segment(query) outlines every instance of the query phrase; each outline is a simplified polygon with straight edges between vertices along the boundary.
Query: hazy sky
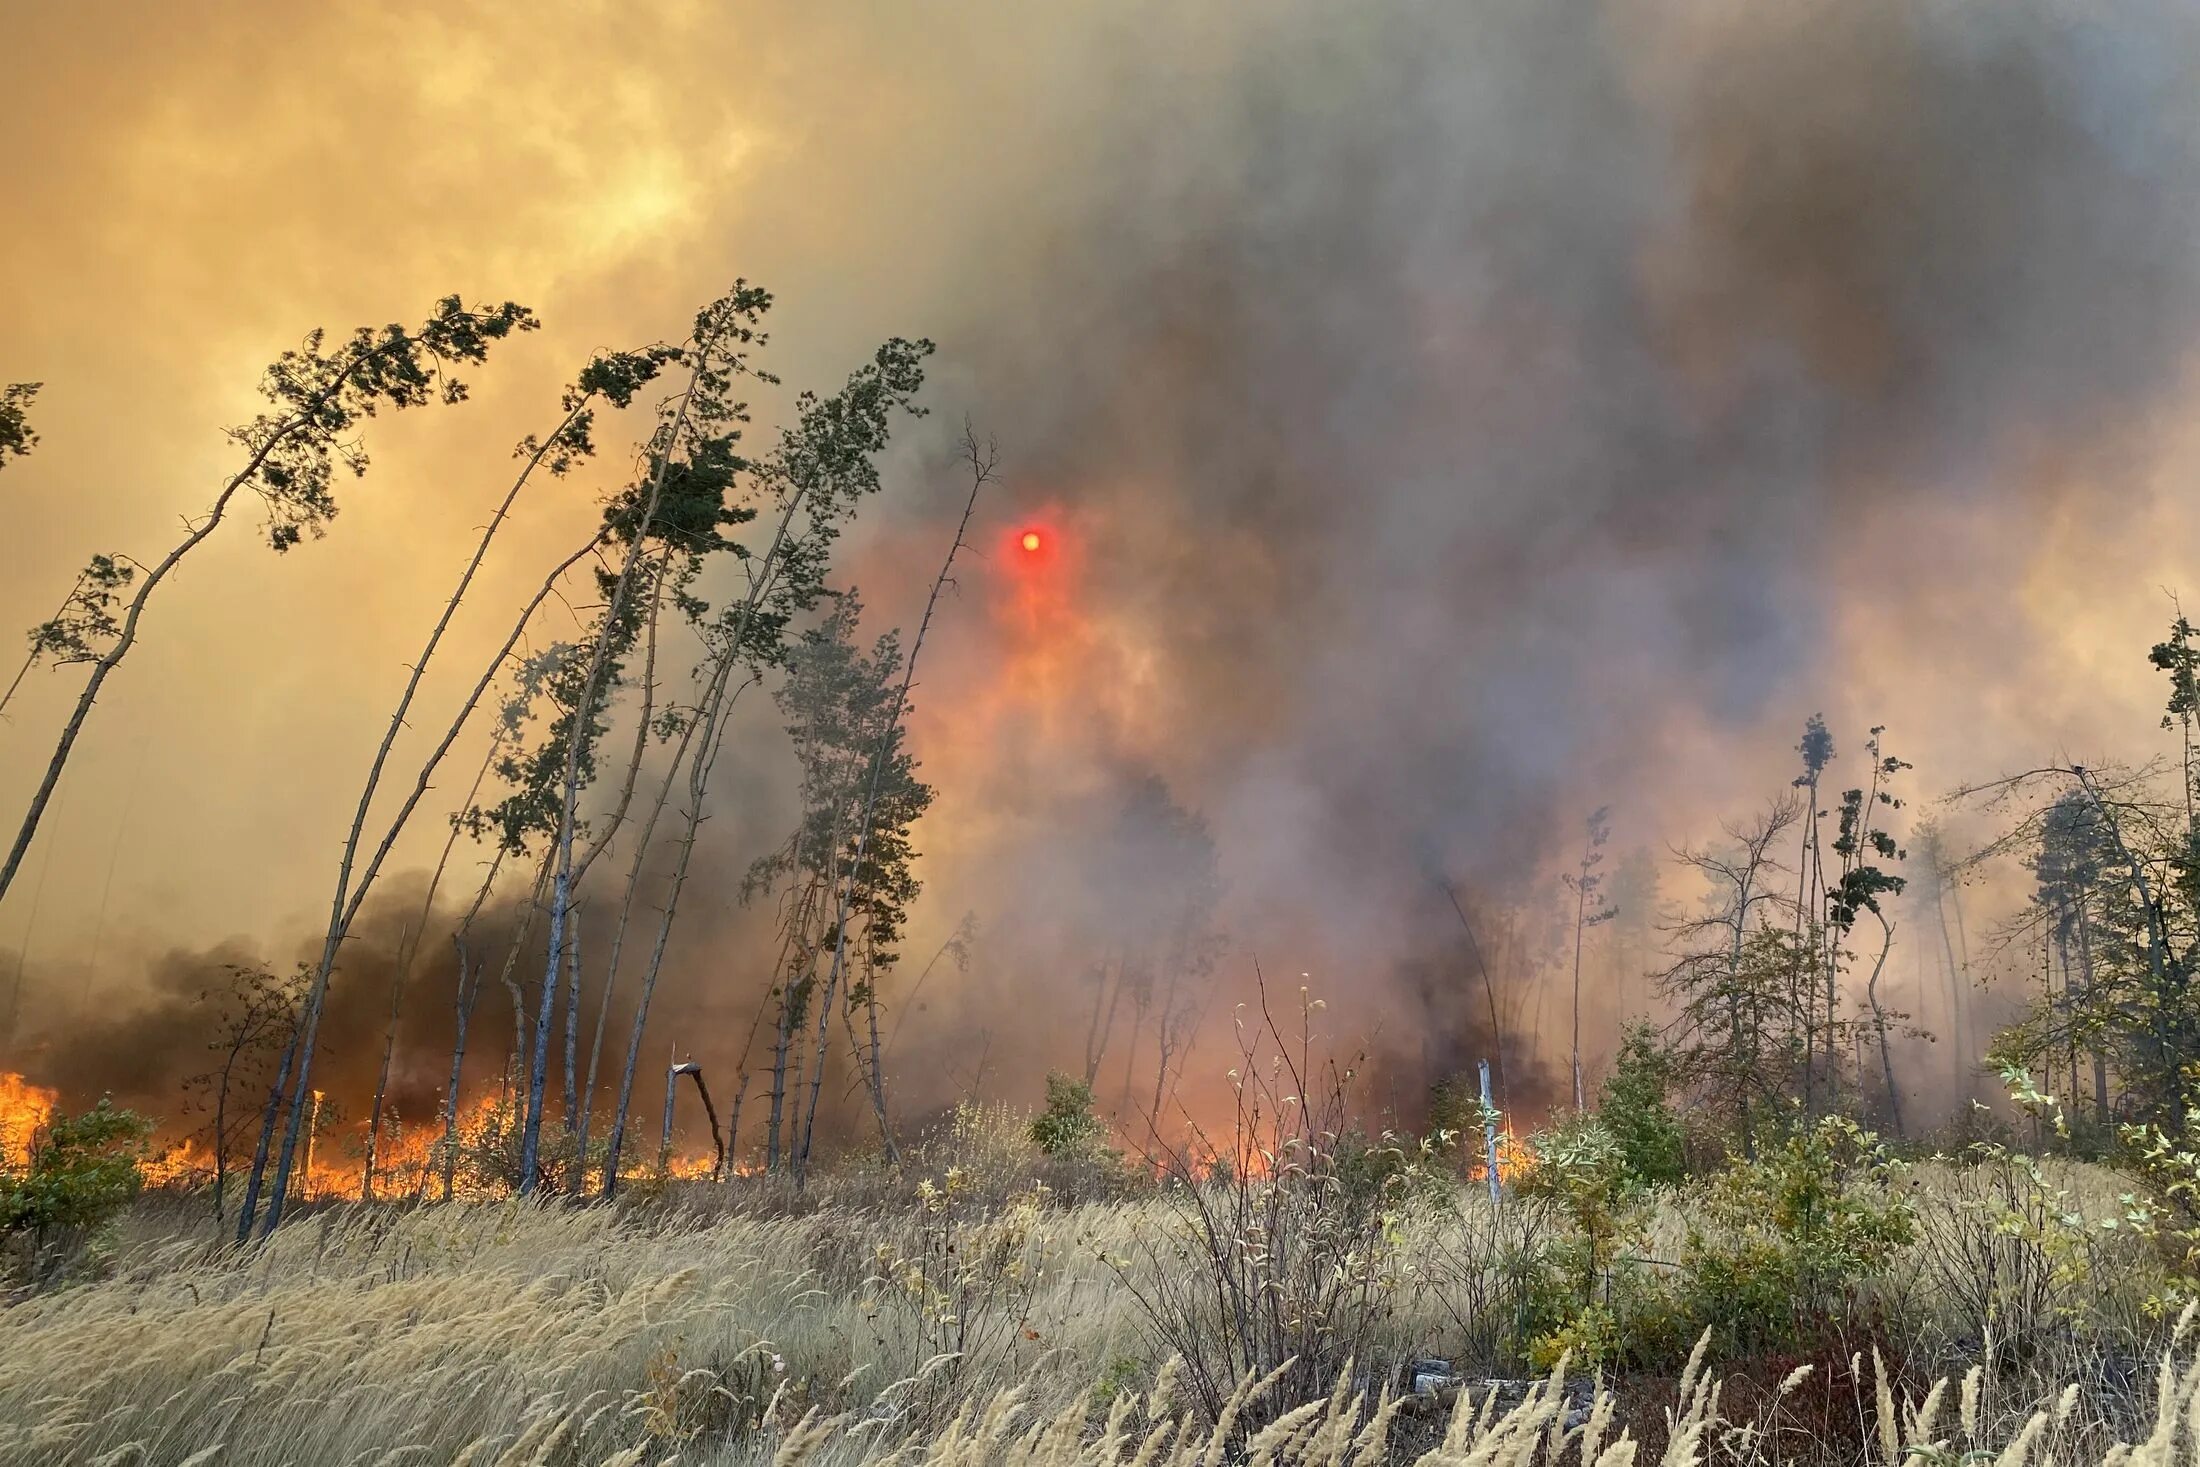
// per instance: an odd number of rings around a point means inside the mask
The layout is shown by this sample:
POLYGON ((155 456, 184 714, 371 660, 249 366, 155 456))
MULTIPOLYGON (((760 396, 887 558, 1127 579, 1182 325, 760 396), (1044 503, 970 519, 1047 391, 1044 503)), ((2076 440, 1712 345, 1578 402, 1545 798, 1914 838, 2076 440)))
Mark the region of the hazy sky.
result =
MULTIPOLYGON (((247 515, 187 564, 106 696, 0 920, 0 965, 130 985, 150 952, 226 941, 287 944, 317 923, 359 777, 411 657, 508 472, 511 442, 550 423, 557 387, 593 349, 679 335, 691 310, 741 275, 777 291, 770 365, 795 386, 831 387, 887 334, 937 338, 932 417, 905 432, 847 568, 880 621, 913 620, 958 493, 947 446, 965 411, 999 438, 1009 472, 919 691, 918 751, 939 786, 917 949, 973 908, 1005 935, 1027 983, 1081 966, 1113 899, 1075 854, 1130 781, 1152 773, 1214 826, 1236 913, 1288 967, 1353 955, 1339 986, 1372 985, 1419 941, 1399 915, 1426 860, 1492 884, 1532 877, 1593 804, 1614 803, 1626 844, 1687 840, 1785 780, 1802 717, 1825 709, 1848 751, 1881 722, 1923 795, 2055 752, 2145 757, 2160 695, 2143 659, 2199 546, 2191 358, 2200 319, 2200 17, 2174 3, 1418 5, 35 4, 14 0, 0 76, 11 228, 0 236, 0 380, 42 380, 36 453, 1 477, 0 626, 39 621, 93 550, 159 553, 235 459, 220 429, 252 415, 258 367, 309 329, 415 318, 443 292, 525 301, 547 324, 475 372, 473 402, 370 423, 372 467, 323 541, 274 557, 247 515), (1064 557, 1037 588, 1010 571, 997 536, 1029 520, 1059 531, 1064 557)), ((539 489, 494 561, 430 696, 438 707, 627 460, 615 429, 596 479, 539 489)), ((717 908, 740 855, 778 836, 780 749, 761 714, 724 794, 717 908)), ((0 806, 14 819, 78 683, 40 671, 0 732, 0 806)))

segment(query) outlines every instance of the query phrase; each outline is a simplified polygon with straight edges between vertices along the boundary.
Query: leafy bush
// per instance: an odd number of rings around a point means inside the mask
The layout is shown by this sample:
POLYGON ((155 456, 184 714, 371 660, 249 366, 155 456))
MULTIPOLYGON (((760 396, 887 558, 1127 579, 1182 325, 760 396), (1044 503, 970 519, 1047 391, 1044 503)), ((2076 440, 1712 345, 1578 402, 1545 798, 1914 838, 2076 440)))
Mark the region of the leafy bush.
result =
POLYGON ((1654 1026, 1639 1020, 1627 1025, 1612 1073, 1603 1086, 1597 1115, 1619 1146, 1627 1173, 1638 1182, 1652 1184, 1677 1183, 1685 1174, 1685 1132, 1669 1105, 1669 1097, 1678 1080, 1676 1060, 1664 1047, 1654 1026))
POLYGON ((1517 1191, 1550 1207, 1558 1227, 1526 1263, 1523 1312, 1530 1361, 1544 1369, 1569 1351, 1577 1363, 1652 1366, 1677 1362, 1707 1329, 1720 1355, 1805 1346, 1862 1311, 1866 1287, 1915 1233, 1911 1204, 1893 1189, 1897 1168, 1874 1137, 1843 1118, 1829 1118, 1750 1161, 1737 1161, 1688 1196, 1693 1220, 1677 1264, 1647 1259, 1648 1186, 1630 1171, 1628 1147, 1599 1117, 1579 1117, 1534 1141, 1535 1161, 1517 1191))
POLYGON ((1569 1353, 1579 1364, 1610 1364, 1641 1355, 1648 1336, 1670 1334, 1663 1322, 1671 1312, 1662 1297, 1662 1283, 1647 1272, 1640 1259, 1651 1210, 1646 1186, 1630 1169, 1627 1148, 1599 1116, 1575 1116, 1529 1142, 1532 1163, 1515 1188, 1517 1196, 1549 1208, 1557 1225, 1534 1251, 1519 1261, 1523 1325, 1530 1363, 1544 1370, 1569 1353))
POLYGON ((144 1184, 141 1169, 152 1122, 103 1098, 91 1111, 74 1118, 56 1113, 35 1137, 22 1164, 0 1168, 0 1236, 29 1245, 23 1268, 36 1283, 46 1281, 58 1272, 138 1195, 144 1184))
POLYGON ((1046 1105, 1032 1121, 1029 1130, 1032 1141, 1043 1153, 1052 1156, 1064 1155, 1099 1146, 1106 1134, 1106 1128, 1097 1115, 1091 1085, 1055 1070, 1046 1077, 1046 1105))
POLYGON ((1844 1118, 1830 1116, 1750 1161, 1736 1163, 1706 1187, 1681 1260, 1678 1304, 1694 1328, 1711 1328, 1715 1347, 1723 1353, 1795 1346, 1856 1313, 1865 1286, 1915 1234, 1912 1204, 1893 1187, 1900 1170, 1873 1134, 1844 1118))

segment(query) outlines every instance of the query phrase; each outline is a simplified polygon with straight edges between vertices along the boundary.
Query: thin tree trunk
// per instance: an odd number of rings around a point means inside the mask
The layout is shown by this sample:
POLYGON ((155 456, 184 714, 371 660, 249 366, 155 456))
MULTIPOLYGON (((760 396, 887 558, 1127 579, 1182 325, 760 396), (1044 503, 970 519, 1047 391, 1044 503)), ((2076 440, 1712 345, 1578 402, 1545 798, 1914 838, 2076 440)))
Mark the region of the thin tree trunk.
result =
MULTIPOLYGON (((686 825, 679 842, 668 899, 662 911, 636 1010, 603 1172, 602 1194, 607 1200, 615 1195, 619 1163, 642 1037, 674 914, 703 816, 703 799, 734 701, 759 675, 754 673, 728 692, 728 683, 744 650, 754 613, 783 570, 789 531, 808 494, 799 485, 788 497, 772 541, 762 557, 753 561, 754 568, 746 601, 732 618, 705 696, 699 701, 700 741, 691 760, 686 825)), ((666 779, 673 780, 679 765, 676 757, 666 779)), ((696 731, 683 732, 683 743, 696 731)))
POLYGON ((703 798, 720 749, 733 702, 753 678, 730 690, 726 687, 741 640, 738 636, 729 639, 729 652, 715 674, 715 686, 703 706, 701 742, 697 744, 690 767, 687 818, 636 1007, 629 1048, 603 1170, 603 1195, 608 1201, 615 1193, 634 1075, 647 1018, 703 816, 703 798))
POLYGON ((661 1177, 669 1173, 671 1130, 675 1114, 676 1086, 681 1069, 676 1059, 677 1051, 676 1046, 674 1050, 674 1062, 668 1065, 657 1168, 661 1177))
POLYGON ((1492 1031, 1492 1042, 1495 1054, 1501 1104, 1509 1104, 1510 1096, 1504 1049, 1504 1035, 1492 975, 1484 958, 1471 922, 1449 881, 1439 877, 1438 881, 1461 924, 1482 979, 1492 1031))
POLYGON ((1894 926, 1874 907, 1874 913, 1883 927, 1883 945, 1866 986, 1866 994, 1873 1016, 1880 1059, 1894 1133, 1898 1139, 1905 1135, 1901 1101, 1892 1060, 1885 1015, 1878 998, 1878 985, 1891 949, 1894 926))
POLYGON ((564 1129, 569 1136, 573 1133, 576 1125, 578 1018, 581 994, 581 938, 580 921, 583 908, 577 904, 571 915, 572 930, 570 934, 562 1096, 564 1115, 564 1129))
POLYGON ((466 1052, 471 1018, 478 999, 484 964, 472 962, 470 979, 466 940, 494 884, 506 852, 500 845, 469 909, 452 935, 457 963, 454 985, 454 1036, 450 1072, 444 1108, 444 1125, 441 1148, 442 1201, 451 1202, 455 1187, 457 1133, 463 1063, 466 1052))
POLYGON ((1970 985, 1967 933, 1962 912, 1959 883, 1948 883, 1946 889, 1949 907, 1954 916, 1959 968, 1956 977, 1956 996, 1961 1008, 1963 1029, 1970 1053, 1966 1056, 1968 1065, 1974 1072, 1983 1057, 1970 985))
POLYGON ((457 950, 458 968, 453 1049, 445 1103, 444 1128, 440 1161, 443 1201, 451 1202, 455 1189, 457 1130, 463 1062, 466 1051, 469 1025, 482 974, 481 964, 475 964, 470 984, 467 975, 467 957, 463 936, 453 935, 457 950))
POLYGON ((236 1241, 241 1245, 250 1240, 272 1138, 283 1099, 286 1083, 299 1047, 302 1026, 294 1021, 291 1038, 283 1053, 274 1082, 271 1087, 239 1216, 236 1241))
MULTIPOLYGON (((1085 1045, 1084 1081, 1088 1087, 1092 1085, 1104 1052, 1105 1032, 1103 1025, 1104 1004, 1111 991, 1108 963, 1103 959, 1098 968, 1098 977, 1085 1045)), ((1108 1011, 1108 1018, 1112 1023, 1112 1011, 1108 1011)))
POLYGON ((771 1102, 768 1124, 767 1170, 778 1171, 783 1153, 784 1104, 787 1091, 786 1080, 794 1030, 794 1016, 789 983, 783 980, 779 987, 779 1010, 774 1051, 771 1102))
MULTIPOLYGON (((363 1204, 373 1202, 373 1185, 378 1154, 378 1144, 382 1113, 393 1059, 404 986, 404 965, 402 958, 392 973, 389 1012, 385 1030, 385 1044, 370 1108, 370 1121, 365 1140, 360 1199, 363 1204)), ((410 928, 400 933, 399 949, 403 952, 410 936, 410 928)))
POLYGON ((549 948, 531 1059, 527 1067, 528 1091, 521 1149, 519 1191, 523 1197, 535 1191, 551 1023, 564 949, 566 919, 576 884, 574 856, 582 747, 587 741, 598 694, 609 663, 612 640, 638 570, 645 559, 649 533, 661 507, 664 485, 691 408, 709 346, 698 342, 687 386, 655 461, 646 502, 634 530, 634 537, 603 615, 584 683, 576 702, 565 754, 559 822, 555 840, 556 872, 551 889, 549 948))
POLYGON ((1587 1110, 1581 1056, 1581 996, 1580 981, 1587 889, 1585 876, 1577 891, 1577 915, 1572 977, 1571 1066, 1575 1109, 1577 1114, 1587 1110))
MULTIPOLYGON (((600 528, 586 543, 554 568, 521 612, 511 631, 470 691, 441 740, 423 764, 410 791, 354 886, 351 879, 357 844, 357 824, 340 865, 335 913, 305 1006, 305 1060, 291 1089, 286 1129, 278 1163, 278 1175, 265 1226, 269 1233, 278 1223, 309 1085, 311 1052, 338 949, 388 855, 432 781, 433 774, 521 638, 530 619, 564 575, 597 547, 604 533, 600 528)), ((375 780, 425 665, 425 656, 416 668, 377 758, 357 818, 363 820, 375 780)), ((456 597, 447 606, 430 644, 431 649, 456 608, 456 597)))
POLYGON ((942 590, 948 584, 955 556, 965 546, 964 538, 982 488, 993 478, 997 464, 996 451, 991 443, 981 448, 966 421, 964 455, 971 469, 971 487, 956 533, 933 584, 918 631, 904 665, 903 677, 872 760, 870 780, 846 883, 839 888, 834 926, 834 956, 821 1006, 817 1067, 813 1074, 795 1169, 798 1185, 804 1175, 812 1145, 828 1034, 822 1023, 831 1008, 846 961, 849 908, 868 848, 884 771, 906 710, 914 672, 942 590))
MULTIPOLYGON (((397 968, 392 980, 391 1012, 385 1039, 385 1049, 371 1111, 362 1177, 362 1201, 371 1201, 384 1099, 394 1051, 401 998, 433 912, 434 903, 461 828, 455 817, 425 892, 419 917, 407 936, 401 933, 397 968)), ((471 808, 504 742, 501 733, 493 738, 460 809, 471 808)), ((463 956, 459 981, 463 984, 463 956)), ((474 911, 478 912, 480 900, 477 896, 474 911)))
MULTIPOLYGON (((636 850, 615 928, 591 1046, 585 1084, 578 1098, 578 1115, 573 1098, 573 1037, 568 1037, 566 1130, 574 1139, 574 1191, 577 1196, 586 1192, 587 1147, 603 1036, 614 992, 624 937, 642 867, 646 861, 649 843, 672 786, 669 778, 662 786, 649 818, 637 836, 636 850)), ((635 739, 617 808, 583 868, 604 848, 625 819, 646 753, 648 735, 655 720, 655 672, 665 577, 661 566, 655 581, 645 638, 645 657, 635 739)), ((577 979, 569 1013, 569 1029, 577 1021, 579 993, 577 979)))
POLYGON ((766 1005, 769 1000, 768 994, 766 999, 758 1004, 738 1062, 737 1087, 729 1114, 726 1141, 726 1153, 737 1169, 739 1155, 738 1142, 742 1112, 752 1079, 750 1061, 756 1036, 761 1027, 766 1005))
POLYGON ((701 716, 699 709, 692 715, 647 819, 637 836, 636 846, 613 935, 608 967, 592 1039, 588 1068, 577 1128, 576 1153, 585 1172, 594 1101, 597 1091, 599 1063, 623 953, 625 938, 657 824, 666 808, 676 775, 687 749, 694 718, 701 716))
MULTIPOLYGON (((2089 1010, 2097 1000, 2094 969, 2090 943, 2089 890, 2081 889, 2077 908, 2081 966, 2086 990, 2086 1000, 2089 1010)), ((2097 1118, 2104 1129, 2109 1125, 2110 1110, 2106 1056, 2096 1036, 2090 1051, 2094 1097, 2097 1118)))
POLYGON ((1950 1008, 1951 1048, 1954 1060, 1952 1080, 1956 1086, 1959 1103, 1968 1103, 1972 1098, 1972 1071, 1977 1061, 1969 1034, 1962 989, 1964 981, 1949 927, 1945 902, 1947 884, 1944 874, 1936 872, 1935 899, 1935 915, 1946 963, 1948 1000, 1950 1008))
MULTIPOLYGON (((866 1008, 868 1025, 870 1098, 881 1137, 883 1155, 888 1163, 899 1165, 900 1151, 890 1123, 883 1072, 883 1061, 876 989, 877 973, 875 968, 866 984, 866 1008)), ((1130 1079, 1126 1076, 1126 1100, 1130 1079)))
POLYGON ((221 1071, 216 1099, 216 1111, 213 1123, 214 1135, 213 1152, 214 1170, 213 1203, 218 1228, 226 1219, 225 1194, 227 1169, 226 1164, 227 1131, 226 1126, 226 1103, 233 1070, 238 1054, 238 1047, 232 1047, 221 1071))

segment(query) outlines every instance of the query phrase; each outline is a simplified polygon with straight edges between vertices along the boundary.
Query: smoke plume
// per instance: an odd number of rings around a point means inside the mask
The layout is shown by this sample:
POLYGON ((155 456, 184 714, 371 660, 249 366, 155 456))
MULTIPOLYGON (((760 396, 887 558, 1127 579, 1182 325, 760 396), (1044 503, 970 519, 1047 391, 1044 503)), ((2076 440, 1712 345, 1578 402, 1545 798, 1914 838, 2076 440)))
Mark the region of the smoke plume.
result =
MULTIPOLYGON (((960 501, 947 441, 966 415, 1000 441, 1009 472, 920 671, 914 744, 941 796, 920 837, 927 887, 902 980, 975 913, 974 957, 927 977, 895 1065, 915 1110, 975 1086, 1027 1096, 1048 1064, 1077 1069, 1108 982, 1150 983, 1211 876, 1219 981, 1202 1042, 1223 1048, 1255 959, 1283 1004, 1305 983, 1339 1043, 1369 1046, 1405 1110, 1434 1075, 1533 1036, 1520 992, 1493 1036, 1461 905, 1490 961, 1520 982, 1549 936, 1534 929, 1590 807, 1614 805, 1624 846, 1685 840, 1787 780, 1802 717, 1824 708, 1849 748, 1882 721, 1927 793, 2060 744, 2104 745, 2148 727, 2143 640, 2200 525, 2174 490, 2200 301, 2200 14, 2174 3, 1535 4, 1329 6, 942 7, 841 21, 804 11, 579 20, 564 37, 518 37, 480 16, 448 69, 479 115, 448 116, 419 59, 464 23, 416 12, 358 53, 403 60, 392 141, 329 141, 386 191, 410 164, 447 192, 335 295, 461 270, 541 306, 564 350, 636 337, 740 272, 781 288, 790 380, 830 382, 868 339, 918 330, 942 343, 933 404, 844 566, 879 619, 913 621, 960 501), (559 94, 607 99, 596 131, 558 115, 559 94), (1024 526, 1044 527, 1043 561, 1017 555, 1024 526)), ((708 870, 666 983, 663 1024, 730 1073, 768 962, 768 918, 733 899, 742 868, 790 822, 789 762, 767 710, 750 710, 719 788, 708 870)), ((337 789, 277 818, 278 849, 226 848, 219 910, 264 953, 313 888, 278 871, 253 907, 231 890, 326 846, 356 760, 349 744, 286 767, 286 782, 337 789)), ((207 689, 167 676, 202 758, 134 818, 144 847, 175 850, 220 802, 270 803, 221 744, 207 689)), ((76 1016, 66 1062, 90 1073, 185 1041, 180 959, 149 964, 138 1010, 112 1027, 76 1016)), ((383 555, 415 621, 443 569, 392 512, 349 555, 383 555)), ((322 145, 296 133, 245 141, 186 106, 180 127, 290 178, 322 145)), ((306 253, 345 230, 341 201, 315 188, 271 227, 306 253)), ((289 678, 329 688, 362 659, 231 676, 271 703, 289 678)), ((364 961, 346 966, 347 1029, 378 1030, 382 987, 364 961)), ((311 726, 372 725, 379 686, 331 691, 311 726)), ((289 21, 265 43, 295 61, 343 39, 336 22, 289 21)), ((1118 1030, 1100 1071, 1134 1067, 1153 1030, 1118 1030)), ((311 319, 336 309, 286 265, 281 294, 311 319)), ((308 599, 297 626, 339 628, 358 610, 308 599)), ((59 396, 51 455, 92 410, 59 396)), ((461 452, 441 439, 402 450, 439 467, 461 452)), ((269 184, 238 174, 222 183, 242 206, 269 184)), ((220 642, 221 605, 183 613, 220 642)), ((217 289, 247 291, 247 254, 217 289)))

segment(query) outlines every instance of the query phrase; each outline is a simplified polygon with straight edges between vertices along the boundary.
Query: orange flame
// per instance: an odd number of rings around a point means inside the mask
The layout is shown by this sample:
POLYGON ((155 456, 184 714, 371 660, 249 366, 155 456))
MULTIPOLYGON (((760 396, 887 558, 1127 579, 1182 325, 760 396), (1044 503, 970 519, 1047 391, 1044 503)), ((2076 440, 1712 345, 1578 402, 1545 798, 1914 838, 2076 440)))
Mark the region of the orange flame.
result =
POLYGON ((0 1072, 0 1164, 26 1159, 36 1132, 44 1125, 57 1107, 59 1092, 29 1082, 17 1072, 0 1072))
POLYGON ((140 1170, 146 1186, 156 1188, 189 1188, 210 1182, 214 1174, 212 1153, 193 1139, 187 1139, 155 1155, 142 1164, 140 1170))

